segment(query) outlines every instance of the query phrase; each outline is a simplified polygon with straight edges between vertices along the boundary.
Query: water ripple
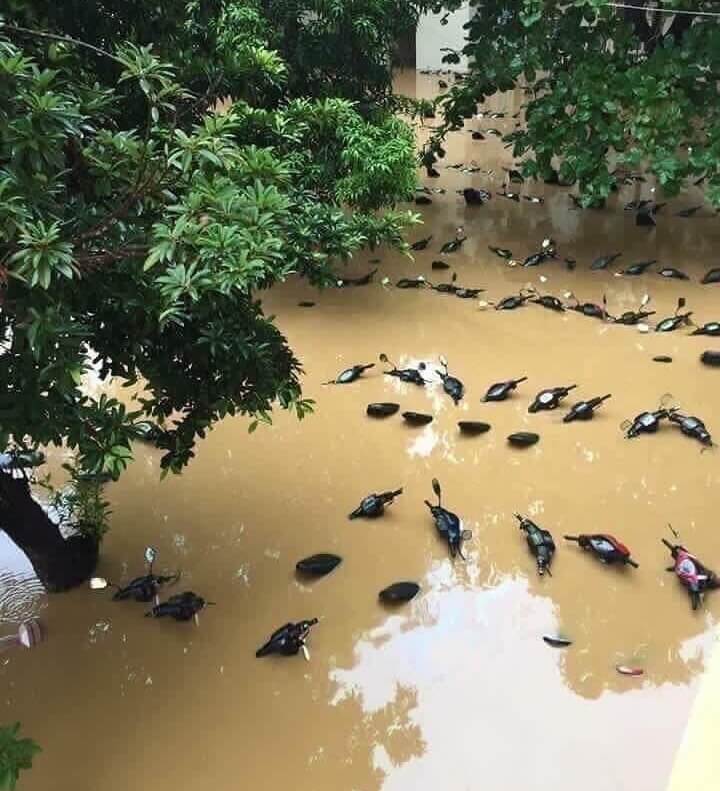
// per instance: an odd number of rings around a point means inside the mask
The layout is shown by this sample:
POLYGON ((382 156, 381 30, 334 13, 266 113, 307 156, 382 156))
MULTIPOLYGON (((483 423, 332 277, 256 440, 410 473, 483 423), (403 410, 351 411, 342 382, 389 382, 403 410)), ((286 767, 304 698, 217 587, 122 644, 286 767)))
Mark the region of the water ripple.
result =
POLYGON ((38 578, 33 574, 17 574, 2 568, 0 572, 0 624, 9 623, 19 623, 37 615, 43 604, 44 588, 38 578))

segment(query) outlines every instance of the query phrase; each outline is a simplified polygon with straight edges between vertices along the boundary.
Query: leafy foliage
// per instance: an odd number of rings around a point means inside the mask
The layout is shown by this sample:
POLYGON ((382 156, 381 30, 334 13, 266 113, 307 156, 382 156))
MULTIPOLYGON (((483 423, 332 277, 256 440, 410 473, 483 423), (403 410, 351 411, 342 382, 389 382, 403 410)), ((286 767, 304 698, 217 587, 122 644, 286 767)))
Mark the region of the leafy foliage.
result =
POLYGON ((15 723, 14 725, 0 728, 0 791, 14 791, 20 771, 30 769, 32 765, 33 756, 41 750, 38 745, 29 738, 19 738, 20 723, 15 723))
MULTIPOLYGON (((720 206, 720 105, 717 86, 720 75, 720 27, 714 22, 687 15, 646 14, 641 11, 612 9, 599 0, 471 0, 476 9, 468 28, 468 38, 464 51, 472 63, 470 78, 452 90, 445 105, 447 130, 462 124, 462 118, 489 95, 521 86, 528 92, 524 127, 508 136, 517 157, 525 157, 525 175, 546 178, 557 163, 563 182, 578 182, 585 206, 602 202, 616 186, 624 168, 648 167, 667 195, 675 195, 689 179, 706 178, 709 200, 720 206), (618 170, 611 170, 611 161, 617 161, 618 170)), ((709 0, 663 3, 674 8, 718 10, 709 0)))
MULTIPOLYGON (((0 25, 0 390, 0 445, 64 444, 75 451, 80 475, 117 479, 132 458, 132 443, 150 429, 164 470, 178 472, 192 458, 195 442, 225 415, 243 414, 268 422, 273 404, 292 410, 301 418, 313 410, 300 388, 301 366, 279 330, 263 312, 258 293, 296 273, 319 285, 331 282, 333 266, 366 246, 389 244, 406 250, 402 231, 418 218, 407 212, 379 211, 411 196, 416 183, 413 135, 379 101, 389 81, 389 32, 372 28, 398 10, 409 24, 425 3, 390 0, 379 2, 283 3, 242 0, 162 3, 162 24, 151 24, 159 10, 136 2, 68 3, 14 0, 0 25), (136 409, 87 385, 111 375, 145 387, 136 409), (373 40, 361 61, 340 60, 333 48, 353 15, 352 47, 373 40), (302 23, 298 39, 290 35, 292 18, 302 23)), ((64 504, 73 514, 94 513, 101 533, 107 513, 99 492, 83 488, 79 477, 72 488, 76 501, 64 504)))

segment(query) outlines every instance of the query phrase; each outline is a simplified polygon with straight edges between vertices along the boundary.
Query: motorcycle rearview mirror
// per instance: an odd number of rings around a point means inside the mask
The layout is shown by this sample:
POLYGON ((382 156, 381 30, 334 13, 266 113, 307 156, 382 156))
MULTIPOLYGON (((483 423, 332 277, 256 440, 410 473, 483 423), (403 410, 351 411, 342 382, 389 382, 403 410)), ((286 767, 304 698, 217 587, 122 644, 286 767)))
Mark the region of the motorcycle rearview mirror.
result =
POLYGON ((386 354, 385 353, 381 353, 379 356, 379 360, 384 363, 389 363, 389 360, 386 354))
POLYGON ((464 541, 468 541, 472 539, 472 531, 467 529, 462 531, 461 535, 461 539, 464 541))
POLYGON ((157 556, 157 552, 152 546, 147 546, 144 552, 144 556, 146 563, 150 566, 152 566, 157 556))
POLYGON ((651 298, 649 294, 647 292, 643 297, 640 303, 640 308, 645 307, 649 303, 651 298))
POLYGON ((677 304, 676 313, 682 308, 686 306, 686 301, 685 297, 680 297, 677 304))
POLYGON ((432 481, 432 487, 434 492, 439 499, 442 495, 441 488, 439 481, 435 478, 433 478, 432 481))
POLYGON ((440 355, 439 360, 442 366, 443 365, 447 370, 448 364, 447 358, 444 355, 440 355))
POLYGON ((104 578, 100 577, 92 577, 89 582, 89 587, 93 590, 101 590, 106 589, 109 585, 108 581, 104 578))

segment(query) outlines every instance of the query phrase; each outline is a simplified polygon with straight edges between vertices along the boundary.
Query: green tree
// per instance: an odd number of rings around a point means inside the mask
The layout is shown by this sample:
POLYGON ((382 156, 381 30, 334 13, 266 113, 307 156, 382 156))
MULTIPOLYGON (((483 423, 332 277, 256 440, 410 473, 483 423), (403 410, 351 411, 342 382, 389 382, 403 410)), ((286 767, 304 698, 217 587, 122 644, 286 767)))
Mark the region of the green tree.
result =
MULTIPOLYGON (((600 205, 629 170, 643 167, 654 173, 666 195, 676 195, 688 180, 706 179, 708 199, 720 206, 720 26, 714 18, 613 8, 601 0, 470 0, 476 11, 469 24, 464 52, 472 61, 470 77, 451 91, 445 106, 446 130, 458 127, 480 101, 497 92, 522 87, 528 92, 523 125, 508 137, 516 156, 525 158, 524 172, 527 176, 555 179, 558 171, 562 182, 578 183, 584 205, 600 205)), ((659 7, 718 11, 717 3, 706 0, 661 0, 659 7)), ((459 53, 448 53, 446 61, 457 61, 459 53)), ((430 144, 427 154, 431 157, 439 139, 430 144)), ((631 5, 648 6, 647 0, 638 0, 631 5)))
MULTIPOLYGON (((412 132, 373 97, 368 85, 380 85, 380 66, 388 76, 389 40, 377 42, 371 63, 343 63, 321 46, 306 60, 314 74, 326 55, 328 72, 347 78, 337 86, 353 98, 364 96, 362 109, 343 95, 297 95, 303 84, 291 77, 304 45, 295 44, 290 65, 271 45, 278 37, 272 2, 163 3, 163 24, 148 24, 156 10, 139 3, 76 3, 72 14, 66 4, 15 0, 0 25, 0 447, 13 450, 0 458, 0 527, 24 550, 49 590, 64 590, 89 577, 95 565, 107 508, 97 489, 105 479, 116 479, 131 461, 133 440, 150 438, 162 451, 163 471, 179 472, 192 457, 195 443, 223 416, 241 414, 266 422, 275 403, 304 417, 313 407, 300 393, 300 363, 258 301, 259 292, 296 273, 321 286, 335 278, 333 267, 366 246, 389 244, 406 250, 401 232, 417 218, 407 212, 379 211, 411 196, 415 185, 415 152, 412 132), (75 450, 72 492, 58 500, 62 531, 30 496, 32 451, 54 443, 75 450), (89 375, 144 383, 144 397, 132 412, 114 398, 92 395, 84 384, 89 375), (155 47, 146 42, 152 28, 164 31, 155 47)), ((352 6, 415 7, 421 4, 389 0, 382 3, 288 3, 325 20, 328 45, 336 41, 332 20, 339 8, 344 21, 352 6)))
POLYGON ((32 761, 36 753, 40 751, 39 746, 29 738, 18 738, 20 726, 19 722, 7 727, 0 727, 0 791, 14 791, 20 771, 30 769, 32 765, 32 761))

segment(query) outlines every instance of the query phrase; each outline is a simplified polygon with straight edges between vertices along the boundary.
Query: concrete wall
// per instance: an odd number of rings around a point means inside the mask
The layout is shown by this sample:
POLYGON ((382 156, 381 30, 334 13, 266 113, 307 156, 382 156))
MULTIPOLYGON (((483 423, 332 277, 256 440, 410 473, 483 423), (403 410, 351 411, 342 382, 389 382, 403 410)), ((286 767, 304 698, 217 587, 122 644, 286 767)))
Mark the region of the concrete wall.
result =
POLYGON ((468 3, 464 3, 459 10, 449 15, 448 22, 445 26, 440 24, 443 14, 426 14, 421 18, 416 35, 416 68, 423 69, 467 70, 466 58, 462 59, 460 64, 442 64, 442 55, 441 48, 448 47, 459 50, 464 46, 465 32, 462 26, 470 20, 471 10, 468 3))

